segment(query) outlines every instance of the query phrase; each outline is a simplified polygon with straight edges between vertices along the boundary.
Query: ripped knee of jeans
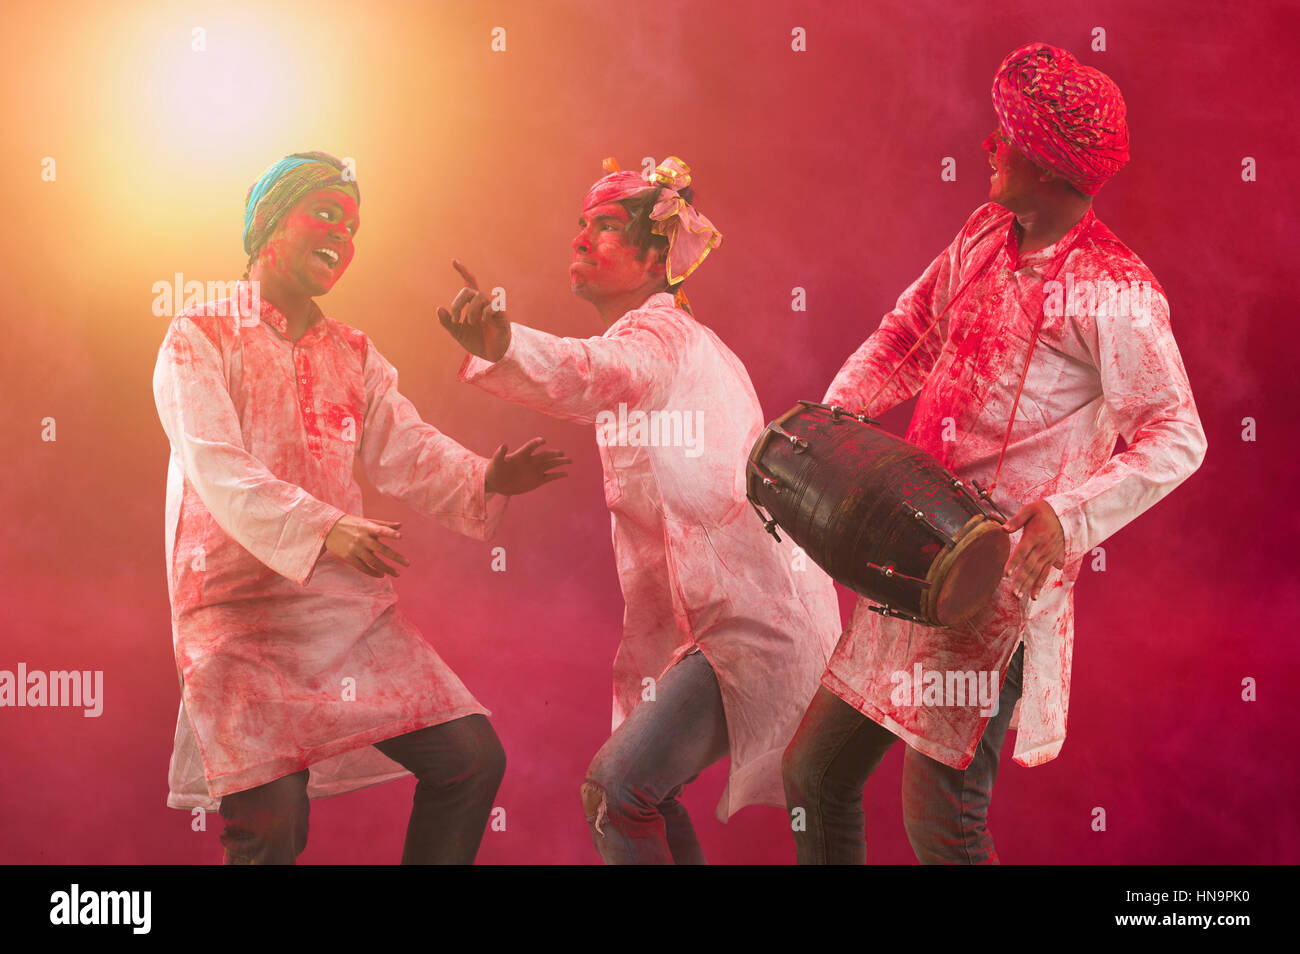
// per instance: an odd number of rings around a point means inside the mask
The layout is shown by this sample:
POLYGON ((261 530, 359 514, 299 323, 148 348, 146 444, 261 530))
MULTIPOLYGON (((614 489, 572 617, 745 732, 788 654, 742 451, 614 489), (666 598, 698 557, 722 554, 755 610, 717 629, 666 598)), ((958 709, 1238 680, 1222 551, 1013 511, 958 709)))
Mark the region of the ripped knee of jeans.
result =
POLYGON ((584 810, 587 821, 592 825, 597 834, 603 835, 602 823, 608 819, 606 792, 601 785, 589 778, 582 783, 581 793, 584 810))

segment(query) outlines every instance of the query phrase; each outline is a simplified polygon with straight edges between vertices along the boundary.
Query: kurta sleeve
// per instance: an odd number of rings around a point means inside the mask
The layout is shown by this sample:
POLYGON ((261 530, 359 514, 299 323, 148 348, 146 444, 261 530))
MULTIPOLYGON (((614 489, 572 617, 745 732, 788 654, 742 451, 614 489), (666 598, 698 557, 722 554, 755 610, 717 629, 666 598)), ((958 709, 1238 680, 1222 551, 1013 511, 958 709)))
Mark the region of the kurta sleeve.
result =
POLYGON ((942 352, 948 329, 947 317, 925 336, 926 331, 959 289, 964 267, 979 267, 987 252, 971 258, 972 236, 978 235, 994 215, 996 207, 987 204, 975 212, 947 249, 940 253, 918 279, 902 293, 892 311, 884 316, 880 325, 845 363, 835 377, 823 399, 824 403, 840 405, 853 412, 865 410, 869 416, 878 417, 914 396, 920 391, 942 352), (900 368, 873 402, 872 396, 895 368, 900 368), (904 358, 924 334, 922 342, 904 363, 904 358))
POLYGON ((365 473, 378 490, 456 532, 482 541, 493 537, 505 512, 508 496, 485 492, 488 459, 477 455, 420 418, 417 408, 398 391, 398 373, 367 338, 364 374, 367 401, 359 453, 365 473))
POLYGON ((470 354, 462 366, 459 377, 503 398, 561 419, 579 423, 594 424, 599 414, 620 405, 651 409, 660 407, 670 392, 674 376, 690 345, 689 319, 669 309, 647 311, 605 336, 583 339, 558 337, 512 322, 511 342, 504 356, 493 364, 470 354))
POLYGON ((154 372, 153 387, 159 418, 186 477, 220 528, 256 558, 281 575, 303 586, 309 582, 329 531, 345 511, 316 498, 298 485, 278 479, 264 464, 245 449, 240 422, 228 388, 220 350, 189 316, 174 319, 162 344, 154 372))
POLYGON ((1124 452, 1114 456, 1095 474, 1079 486, 1045 498, 1059 518, 1066 539, 1064 563, 1079 558, 1156 503, 1191 475, 1203 461, 1207 444, 1183 363, 1170 327, 1167 301, 1161 293, 1151 295, 1150 314, 1129 316, 1099 315, 1084 332, 1084 340, 1099 372, 1106 410, 1128 446, 1124 452))

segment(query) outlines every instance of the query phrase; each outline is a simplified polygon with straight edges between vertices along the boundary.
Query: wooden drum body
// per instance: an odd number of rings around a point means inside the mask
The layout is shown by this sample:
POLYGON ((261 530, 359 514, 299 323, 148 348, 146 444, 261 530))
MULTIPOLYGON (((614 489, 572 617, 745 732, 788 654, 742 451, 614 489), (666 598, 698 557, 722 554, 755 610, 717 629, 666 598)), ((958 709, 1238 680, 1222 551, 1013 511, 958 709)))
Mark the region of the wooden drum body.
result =
POLYGON ((872 610, 932 626, 949 627, 966 623, 988 604, 999 584, 1009 553, 1009 541, 991 500, 976 484, 977 495, 929 454, 880 428, 875 421, 834 406, 804 401, 769 425, 754 445, 747 468, 747 496, 771 534, 780 526, 832 578, 879 605, 872 610))

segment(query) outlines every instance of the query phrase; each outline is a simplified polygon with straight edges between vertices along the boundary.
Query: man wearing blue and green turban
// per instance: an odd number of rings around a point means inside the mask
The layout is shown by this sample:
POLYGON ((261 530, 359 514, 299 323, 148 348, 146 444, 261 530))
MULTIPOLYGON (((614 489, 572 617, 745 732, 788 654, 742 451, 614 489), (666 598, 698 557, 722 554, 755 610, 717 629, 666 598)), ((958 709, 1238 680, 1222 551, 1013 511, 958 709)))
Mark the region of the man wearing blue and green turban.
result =
POLYGON ((469 863, 474 859, 504 770, 504 753, 482 707, 398 607, 390 578, 408 561, 392 547, 401 536, 400 522, 366 519, 353 469, 358 460, 376 489, 457 532, 485 540, 495 532, 508 497, 564 475, 551 469, 568 462, 559 451, 537 451, 540 437, 509 456, 503 444, 490 459, 476 455, 426 423, 397 387, 397 372, 363 332, 323 315, 314 299, 332 289, 353 259, 360 193, 350 167, 325 153, 298 153, 273 165, 247 193, 242 244, 250 262, 237 297, 188 309, 170 323, 153 376, 157 409, 171 445, 166 512, 166 544, 175 654, 183 694, 170 770, 170 807, 219 810, 226 823, 222 837, 227 863, 292 863, 305 847, 310 800, 413 774, 418 778, 403 863, 469 863))

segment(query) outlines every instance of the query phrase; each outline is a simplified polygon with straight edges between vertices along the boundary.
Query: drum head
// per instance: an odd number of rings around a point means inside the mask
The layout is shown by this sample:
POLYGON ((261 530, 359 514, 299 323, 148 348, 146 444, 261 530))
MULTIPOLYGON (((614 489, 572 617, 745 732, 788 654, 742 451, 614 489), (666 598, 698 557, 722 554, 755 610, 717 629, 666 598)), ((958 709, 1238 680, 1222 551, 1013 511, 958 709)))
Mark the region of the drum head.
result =
POLYGON ((1010 552, 1009 538, 999 522, 984 516, 975 516, 963 527, 955 546, 937 561, 930 571, 931 588, 927 598, 926 615, 947 627, 959 626, 969 621, 991 600, 1001 580, 1010 552))

